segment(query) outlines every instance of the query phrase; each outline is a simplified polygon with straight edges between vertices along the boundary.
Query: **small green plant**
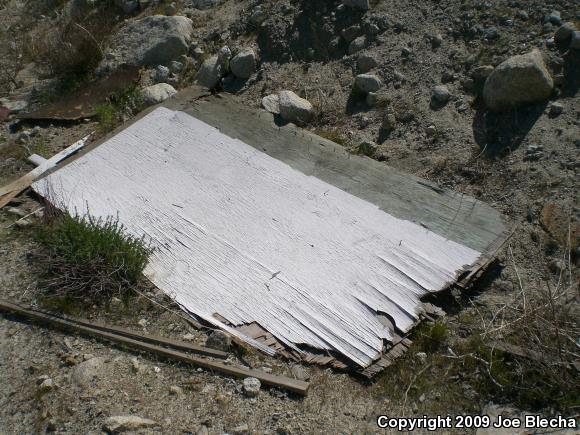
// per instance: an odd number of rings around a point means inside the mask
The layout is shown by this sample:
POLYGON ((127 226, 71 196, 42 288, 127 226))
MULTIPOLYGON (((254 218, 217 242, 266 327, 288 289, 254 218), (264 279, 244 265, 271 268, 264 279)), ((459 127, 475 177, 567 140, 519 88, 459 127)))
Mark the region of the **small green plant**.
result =
POLYGON ((427 352, 434 352, 440 348, 444 344, 447 339, 448 333, 448 328, 446 324, 437 322, 430 325, 426 325, 418 330, 416 340, 417 346, 427 352))
POLYGON ((346 137, 338 129, 334 128, 319 128, 313 131, 315 134, 324 138, 331 141, 344 146, 346 145, 347 141, 346 137))
POLYGON ((41 283, 52 296, 66 297, 70 299, 83 299, 96 300, 117 296, 127 300, 131 293, 131 288, 138 283, 152 251, 142 239, 129 235, 117 218, 109 217, 105 219, 92 217, 88 214, 81 216, 70 216, 66 214, 59 214, 53 221, 38 228, 35 236, 44 248, 39 257, 44 276, 41 283))
POLYGON ((129 87, 119 94, 112 96, 107 104, 101 106, 96 109, 96 115, 99 122, 99 127, 102 133, 107 133, 115 128, 126 118, 140 111, 143 106, 143 99, 140 90, 136 87, 129 87))

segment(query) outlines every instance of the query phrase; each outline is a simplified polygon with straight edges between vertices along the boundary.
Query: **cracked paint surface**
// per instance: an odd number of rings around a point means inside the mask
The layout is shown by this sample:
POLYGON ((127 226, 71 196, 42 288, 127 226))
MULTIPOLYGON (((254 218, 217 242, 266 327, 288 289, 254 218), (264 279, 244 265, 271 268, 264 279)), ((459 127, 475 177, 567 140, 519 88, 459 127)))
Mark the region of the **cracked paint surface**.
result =
POLYGON ((308 176, 185 113, 158 108, 93 150, 33 185, 35 190, 71 213, 88 213, 97 216, 117 215, 131 234, 148 238, 156 249, 145 271, 146 276, 186 310, 216 325, 234 332, 215 317, 215 312, 234 325, 256 322, 290 348, 305 344, 314 348, 339 352, 358 365, 366 367, 379 357, 385 340, 392 339, 391 332, 377 319, 376 312, 386 313, 401 331, 408 331, 418 320, 421 296, 444 288, 465 265, 473 264, 481 256, 479 252, 444 238, 412 222, 395 218, 374 205, 314 177, 308 176))

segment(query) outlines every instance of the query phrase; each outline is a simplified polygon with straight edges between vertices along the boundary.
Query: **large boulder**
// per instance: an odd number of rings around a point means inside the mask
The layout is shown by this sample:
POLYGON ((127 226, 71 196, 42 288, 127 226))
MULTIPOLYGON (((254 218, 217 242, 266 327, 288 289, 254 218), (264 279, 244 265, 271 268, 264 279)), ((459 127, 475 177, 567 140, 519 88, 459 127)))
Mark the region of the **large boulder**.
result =
POLYGON ((242 79, 246 79, 250 78, 252 74, 256 71, 257 62, 256 55, 253 49, 248 48, 241 51, 235 56, 231 59, 230 64, 230 68, 233 74, 237 77, 242 79))
POLYGON ((286 90, 279 93, 279 102, 280 114, 284 120, 297 123, 303 123, 311 121, 314 116, 314 112, 312 104, 308 101, 300 97, 291 91, 286 90))
POLYGON ((515 108, 522 105, 541 102, 547 100, 553 92, 554 82, 541 54, 537 49, 529 53, 512 57, 500 64, 489 76, 484 84, 483 95, 486 106, 492 111, 500 111, 515 108))
POLYGON ((169 16, 156 15, 130 21, 111 38, 110 48, 111 52, 101 66, 110 69, 124 63, 133 65, 146 66, 168 65, 172 61, 187 53, 191 42, 191 33, 193 32, 192 21, 188 18, 181 16, 169 16))

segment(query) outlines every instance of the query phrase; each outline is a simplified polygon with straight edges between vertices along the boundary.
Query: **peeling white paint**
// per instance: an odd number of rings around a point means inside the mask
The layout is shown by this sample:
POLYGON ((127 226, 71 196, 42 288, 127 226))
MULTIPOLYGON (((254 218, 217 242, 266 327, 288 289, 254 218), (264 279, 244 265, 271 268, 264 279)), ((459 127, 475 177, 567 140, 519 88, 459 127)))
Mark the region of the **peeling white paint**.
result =
POLYGON ((306 175, 238 140, 233 139, 187 114, 159 108, 90 152, 35 184, 34 189, 72 212, 89 210, 95 216, 116 215, 133 235, 149 237, 157 249, 146 269, 147 277, 187 310, 220 326, 224 326, 212 316, 216 312, 235 325, 257 322, 290 348, 303 343, 315 348, 338 351, 361 366, 367 366, 381 354, 383 339, 390 340, 391 334, 375 315, 378 310, 390 316, 400 330, 406 331, 416 322, 420 307, 419 297, 431 291, 441 290, 464 265, 473 264, 481 253, 444 238, 413 223, 395 218, 367 202, 318 179, 306 175))

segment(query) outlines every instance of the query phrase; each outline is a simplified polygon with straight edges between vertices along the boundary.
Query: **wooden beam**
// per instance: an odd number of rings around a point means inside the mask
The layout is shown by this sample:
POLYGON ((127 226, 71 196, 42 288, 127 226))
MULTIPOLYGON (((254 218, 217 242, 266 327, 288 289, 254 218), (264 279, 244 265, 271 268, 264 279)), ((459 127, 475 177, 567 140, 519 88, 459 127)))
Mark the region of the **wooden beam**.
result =
POLYGON ((205 358, 191 356, 187 354, 137 340, 125 336, 91 327, 55 316, 49 313, 29 309, 0 299, 0 310, 14 313, 23 317, 68 330, 110 341, 122 345, 145 351, 151 352, 163 357, 179 361, 227 375, 241 378, 254 377, 258 379, 264 384, 280 388, 302 395, 307 395, 310 383, 239 366, 231 365, 205 358))
MULTIPOLYGON (((55 316, 74 323, 85 326, 116 334, 162 346, 170 347, 176 349, 221 359, 226 359, 230 355, 226 352, 186 342, 153 335, 144 334, 125 328, 117 326, 105 325, 98 323, 94 323, 84 319, 73 319, 66 317, 55 316)), ((42 313, 46 313, 38 310, 33 310, 42 313)))
POLYGON ((78 151, 83 148, 92 133, 90 134, 46 160, 34 169, 28 173, 11 183, 0 188, 0 209, 6 205, 34 182, 39 177, 47 171, 55 166, 59 163, 78 151))

